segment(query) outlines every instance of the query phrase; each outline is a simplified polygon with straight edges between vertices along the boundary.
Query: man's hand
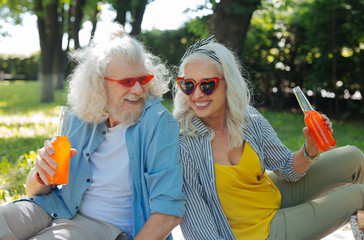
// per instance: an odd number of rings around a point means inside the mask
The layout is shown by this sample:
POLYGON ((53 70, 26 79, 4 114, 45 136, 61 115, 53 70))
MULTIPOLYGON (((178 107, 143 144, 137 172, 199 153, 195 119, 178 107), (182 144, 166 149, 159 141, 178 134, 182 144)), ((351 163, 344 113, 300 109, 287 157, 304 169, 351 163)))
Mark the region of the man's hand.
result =
MULTIPOLYGON (((42 195, 50 193, 50 187, 47 176, 49 175, 54 176, 55 172, 52 168, 56 169, 57 165, 55 161, 50 157, 54 154, 54 150, 52 146, 51 141, 47 140, 44 143, 44 147, 39 150, 37 155, 35 159, 34 167, 29 173, 26 180, 26 192, 28 196, 35 195, 42 195), (37 181, 37 177, 39 180, 37 181)), ((71 149, 71 157, 77 154, 77 149, 71 149)))
MULTIPOLYGON (((45 185, 49 185, 49 183, 47 177, 48 175, 53 176, 54 176, 55 172, 56 171, 52 170, 57 168, 57 163, 55 162, 51 156, 54 154, 54 150, 52 146, 52 144, 50 140, 46 140, 44 143, 44 147, 39 150, 37 155, 35 161, 34 165, 37 172, 38 172, 41 179, 44 183, 45 185)), ((71 149, 71 154, 70 152, 71 157, 75 156, 77 154, 77 150, 75 149, 71 149)))

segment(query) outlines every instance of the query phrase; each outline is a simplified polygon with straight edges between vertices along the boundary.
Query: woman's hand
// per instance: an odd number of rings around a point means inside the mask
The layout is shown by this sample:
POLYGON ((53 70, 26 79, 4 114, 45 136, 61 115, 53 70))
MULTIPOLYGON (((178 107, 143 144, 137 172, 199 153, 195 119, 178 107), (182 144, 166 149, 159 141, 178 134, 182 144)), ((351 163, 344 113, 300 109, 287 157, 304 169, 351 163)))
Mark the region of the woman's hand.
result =
MULTIPOLYGON (((308 128, 309 127, 304 127, 303 130, 306 140, 306 148, 305 150, 309 157, 313 157, 315 156, 319 153, 319 149, 313 137, 308 128)), ((333 134, 332 124, 329 119, 325 114, 321 114, 321 115, 324 120, 326 125, 333 134)))

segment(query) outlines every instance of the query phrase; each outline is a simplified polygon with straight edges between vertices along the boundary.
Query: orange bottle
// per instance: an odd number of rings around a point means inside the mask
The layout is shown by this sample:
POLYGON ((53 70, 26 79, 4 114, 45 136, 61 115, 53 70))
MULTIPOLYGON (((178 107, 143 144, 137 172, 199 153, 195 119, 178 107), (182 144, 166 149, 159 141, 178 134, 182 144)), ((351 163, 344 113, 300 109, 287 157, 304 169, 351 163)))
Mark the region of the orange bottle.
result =
POLYGON ((326 125, 322 116, 318 112, 314 110, 309 102, 303 93, 299 86, 298 86, 294 88, 293 87, 293 91, 305 116, 304 119, 306 125, 309 129, 317 145, 321 152, 324 152, 330 150, 336 146, 336 142, 330 130, 326 125))
POLYGON ((68 139, 68 109, 65 105, 60 107, 59 121, 57 129, 57 135, 55 139, 52 143, 54 149, 54 153, 51 157, 56 161, 57 165, 55 172, 56 172, 54 176, 48 176, 48 182, 54 184, 63 185, 68 183, 69 170, 70 156, 71 145, 68 139))

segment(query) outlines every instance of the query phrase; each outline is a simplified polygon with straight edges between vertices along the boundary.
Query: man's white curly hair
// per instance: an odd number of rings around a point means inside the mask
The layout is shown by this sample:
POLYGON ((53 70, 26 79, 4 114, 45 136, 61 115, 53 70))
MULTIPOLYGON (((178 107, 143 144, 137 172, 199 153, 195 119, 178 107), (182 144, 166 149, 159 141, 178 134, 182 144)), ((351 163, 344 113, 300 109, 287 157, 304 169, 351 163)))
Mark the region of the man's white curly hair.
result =
POLYGON ((70 59, 74 61, 77 65, 72 74, 68 76, 69 85, 67 99, 68 97, 68 103, 75 114, 80 118, 88 122, 102 122, 108 119, 108 114, 106 110, 107 99, 105 89, 105 85, 104 75, 111 57, 116 56, 122 60, 132 64, 143 61, 148 73, 154 75, 154 78, 147 84, 148 88, 148 94, 160 97, 169 90, 168 85, 170 80, 168 76, 169 72, 159 57, 153 55, 145 50, 142 44, 132 37, 125 33, 124 29, 119 23, 111 23, 103 27, 103 38, 100 40, 93 39, 92 43, 87 47, 83 49, 77 50, 70 54, 70 59))

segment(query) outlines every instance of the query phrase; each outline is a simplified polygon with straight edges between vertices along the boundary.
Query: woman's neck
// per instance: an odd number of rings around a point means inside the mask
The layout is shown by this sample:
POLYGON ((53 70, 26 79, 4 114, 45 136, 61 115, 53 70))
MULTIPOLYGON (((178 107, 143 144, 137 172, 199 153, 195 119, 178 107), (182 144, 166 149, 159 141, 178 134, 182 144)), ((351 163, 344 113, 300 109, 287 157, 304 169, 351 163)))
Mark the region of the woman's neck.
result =
POLYGON ((224 116, 221 117, 212 119, 201 119, 206 126, 210 128, 216 133, 223 133, 227 132, 227 126, 226 121, 224 116))

